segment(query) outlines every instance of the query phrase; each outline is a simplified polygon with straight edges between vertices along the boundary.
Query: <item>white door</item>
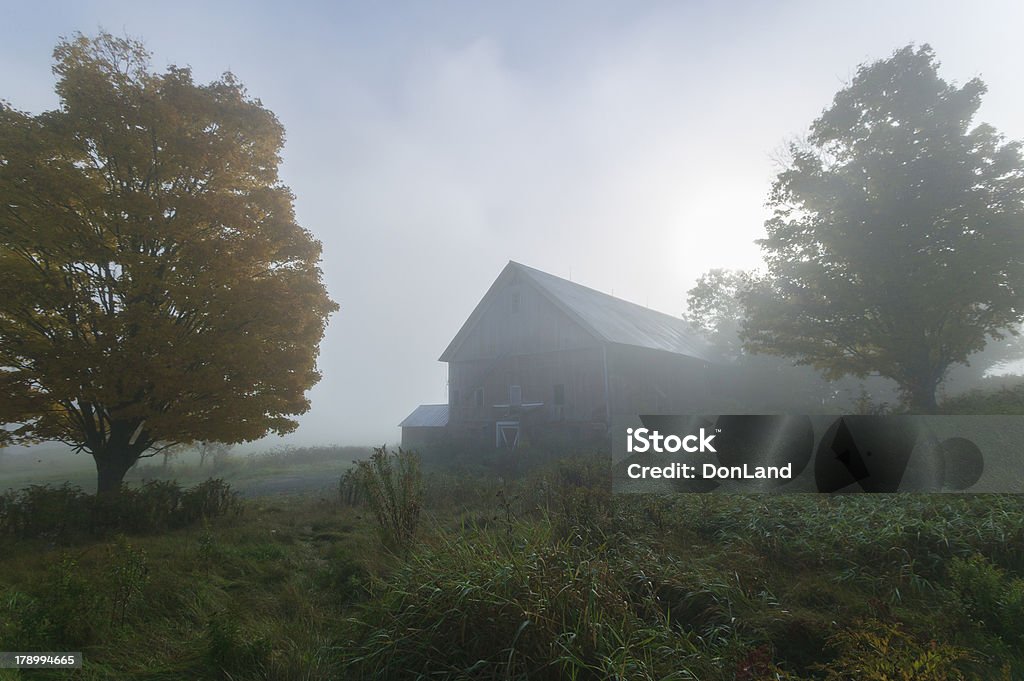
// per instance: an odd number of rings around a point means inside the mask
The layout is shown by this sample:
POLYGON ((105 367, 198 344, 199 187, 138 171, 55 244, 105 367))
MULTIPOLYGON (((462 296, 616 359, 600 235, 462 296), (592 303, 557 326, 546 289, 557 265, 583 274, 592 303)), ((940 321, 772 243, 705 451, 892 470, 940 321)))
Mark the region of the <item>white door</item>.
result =
POLYGON ((517 446, 519 437, 519 421, 498 421, 496 424, 496 448, 504 448, 513 449, 517 446))

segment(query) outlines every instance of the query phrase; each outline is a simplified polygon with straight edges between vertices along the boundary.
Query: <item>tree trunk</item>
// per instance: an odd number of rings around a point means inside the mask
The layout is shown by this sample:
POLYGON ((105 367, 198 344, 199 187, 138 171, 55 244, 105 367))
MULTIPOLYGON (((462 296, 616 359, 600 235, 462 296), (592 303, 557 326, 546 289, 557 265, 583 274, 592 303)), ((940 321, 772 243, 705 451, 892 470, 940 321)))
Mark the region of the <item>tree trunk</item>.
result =
POLYGON ((137 421, 114 421, 110 423, 109 436, 102 444, 98 443, 91 450, 97 469, 97 495, 114 494, 120 491, 124 476, 152 443, 145 432, 141 432, 141 424, 137 421))
POLYGON ((97 495, 116 493, 120 491, 124 476, 135 461, 129 462, 109 450, 99 455, 94 454, 97 470, 97 495))
POLYGON ((940 380, 929 377, 925 377, 914 381, 908 388, 907 393, 909 400, 909 409, 912 414, 924 414, 926 415, 938 413, 938 406, 935 394, 940 380))
POLYGON ((110 444, 103 450, 92 453, 97 469, 97 494, 110 494, 119 492, 124 478, 127 472, 136 462, 141 451, 134 447, 127 446, 119 447, 110 444))

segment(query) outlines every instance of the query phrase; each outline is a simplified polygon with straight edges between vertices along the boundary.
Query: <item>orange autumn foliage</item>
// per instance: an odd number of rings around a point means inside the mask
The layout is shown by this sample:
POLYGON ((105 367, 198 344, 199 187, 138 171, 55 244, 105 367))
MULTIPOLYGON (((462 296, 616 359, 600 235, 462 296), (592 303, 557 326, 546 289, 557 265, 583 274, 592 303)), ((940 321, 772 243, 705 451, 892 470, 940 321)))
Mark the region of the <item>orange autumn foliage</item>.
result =
POLYGON ((117 489, 125 472, 140 458, 165 445, 197 441, 239 442, 295 429, 295 416, 308 410, 305 392, 321 378, 315 365, 327 318, 337 307, 326 292, 319 266, 322 245, 295 221, 292 193, 277 176, 285 131, 279 121, 229 73, 206 85, 196 84, 189 69, 174 66, 155 74, 140 42, 104 34, 61 40, 54 53, 60 108, 32 116, 0 102, 0 424, 0 441, 29 443, 57 439, 89 452, 97 463, 100 491, 117 489))

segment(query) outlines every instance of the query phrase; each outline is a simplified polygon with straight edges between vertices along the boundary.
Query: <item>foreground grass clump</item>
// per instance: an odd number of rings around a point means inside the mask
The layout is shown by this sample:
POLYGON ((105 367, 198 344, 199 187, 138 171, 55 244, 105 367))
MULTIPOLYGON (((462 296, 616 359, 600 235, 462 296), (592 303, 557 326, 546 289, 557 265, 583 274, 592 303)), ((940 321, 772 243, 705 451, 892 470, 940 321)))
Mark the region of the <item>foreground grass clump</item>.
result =
POLYGON ((377 520, 382 537, 385 542, 396 548, 407 549, 416 534, 423 503, 423 483, 418 453, 400 448, 391 453, 383 446, 375 449, 369 459, 355 461, 356 466, 341 477, 339 485, 339 494, 343 502, 354 504, 362 501, 371 509, 377 520))
POLYGON ((652 580, 645 573, 659 568, 649 551, 624 541, 594 545, 557 538, 544 523, 518 528, 510 543, 503 535, 473 532, 442 538, 439 543, 414 555, 389 578, 373 587, 372 599, 347 622, 350 639, 343 648, 343 659, 355 678, 520 678, 524 679, 601 678, 658 679, 695 678, 686 668, 699 666, 698 646, 689 636, 673 631, 668 625, 669 616, 655 605, 652 580))

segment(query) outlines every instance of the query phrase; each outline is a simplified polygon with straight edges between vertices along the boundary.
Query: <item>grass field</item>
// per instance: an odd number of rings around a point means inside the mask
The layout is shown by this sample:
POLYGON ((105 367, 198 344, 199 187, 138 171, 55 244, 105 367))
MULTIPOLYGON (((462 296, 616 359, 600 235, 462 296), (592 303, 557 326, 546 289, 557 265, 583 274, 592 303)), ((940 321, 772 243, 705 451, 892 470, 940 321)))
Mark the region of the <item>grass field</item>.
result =
MULTIPOLYGON (((161 679, 826 679, 1019 679, 1024 675, 1024 501, 1016 496, 740 496, 612 497, 603 486, 604 466, 577 459, 499 475, 480 470, 426 474, 419 530, 408 544, 387 543, 370 508, 351 496, 339 499, 337 480, 344 467, 322 475, 332 488, 250 496, 218 517, 156 532, 90 534, 52 533, 32 538, 0 537, 0 650, 82 650, 87 664, 80 672, 0 672, 0 678, 161 679)), ((239 481, 302 478, 314 462, 268 462, 268 470, 239 471, 239 481)))
MULTIPOLYGON (((339 476, 352 465, 353 460, 366 457, 371 451, 369 447, 324 446, 280 448, 265 452, 243 454, 233 453, 217 461, 209 461, 202 465, 195 450, 187 450, 171 458, 165 463, 160 455, 140 460, 127 474, 126 483, 136 485, 146 480, 175 480, 185 485, 195 484, 211 477, 223 479, 245 496, 298 491, 317 492, 335 489, 339 476)), ((75 454, 67 446, 44 446, 6 454, 0 449, 0 492, 35 485, 58 485, 69 483, 91 493, 96 489, 96 468, 91 456, 86 453, 75 454)))

